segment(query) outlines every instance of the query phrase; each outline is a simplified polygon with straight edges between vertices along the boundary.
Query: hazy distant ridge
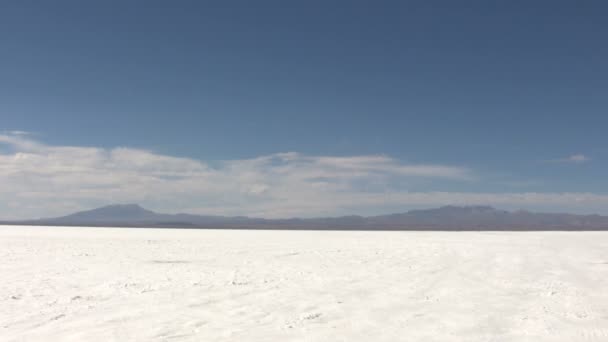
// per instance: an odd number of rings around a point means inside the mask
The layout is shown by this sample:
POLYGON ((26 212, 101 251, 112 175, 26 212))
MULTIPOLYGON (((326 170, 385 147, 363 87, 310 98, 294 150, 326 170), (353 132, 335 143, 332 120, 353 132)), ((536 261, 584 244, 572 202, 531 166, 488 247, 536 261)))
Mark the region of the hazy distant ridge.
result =
POLYGON ((365 217, 361 216, 350 216, 302 219, 268 219, 244 217, 233 217, 184 214, 161 214, 143 208, 135 203, 124 205, 112 205, 55 218, 2 223, 7 224, 56 225, 74 226, 145 227, 208 228, 278 229, 327 229, 350 230, 608 230, 608 216, 549 213, 536 213, 525 211, 517 211, 513 212, 500 210, 487 206, 447 206, 434 209, 418 210, 386 215, 365 217))

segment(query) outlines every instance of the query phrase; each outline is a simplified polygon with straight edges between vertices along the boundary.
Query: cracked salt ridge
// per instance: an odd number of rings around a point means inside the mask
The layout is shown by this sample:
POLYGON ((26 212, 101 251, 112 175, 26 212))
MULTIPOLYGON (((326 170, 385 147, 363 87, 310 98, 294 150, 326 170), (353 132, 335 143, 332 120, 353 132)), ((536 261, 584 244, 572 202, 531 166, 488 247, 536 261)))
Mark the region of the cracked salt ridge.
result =
POLYGON ((0 267, 0 323, 0 341, 86 340, 90 341, 123 340, 236 341, 288 340, 293 341, 328 341, 338 336, 347 341, 445 340, 488 341, 608 341, 608 233, 529 232, 525 233, 373 232, 336 232, 169 230, 0 227, 0 248, 8 261, 0 267))

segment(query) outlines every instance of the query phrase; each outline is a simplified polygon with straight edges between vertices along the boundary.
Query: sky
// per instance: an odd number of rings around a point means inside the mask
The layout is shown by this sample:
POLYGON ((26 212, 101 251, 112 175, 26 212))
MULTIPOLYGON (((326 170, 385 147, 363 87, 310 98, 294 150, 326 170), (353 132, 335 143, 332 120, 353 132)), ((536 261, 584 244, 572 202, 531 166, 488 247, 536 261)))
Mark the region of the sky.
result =
POLYGON ((288 217, 383 214, 444 205, 492 205, 503 209, 608 214, 608 139, 605 134, 608 126, 608 4, 604 1, 312 1, 133 1, 22 1, 0 1, 0 219, 49 217, 114 203, 136 203, 159 212, 288 217))

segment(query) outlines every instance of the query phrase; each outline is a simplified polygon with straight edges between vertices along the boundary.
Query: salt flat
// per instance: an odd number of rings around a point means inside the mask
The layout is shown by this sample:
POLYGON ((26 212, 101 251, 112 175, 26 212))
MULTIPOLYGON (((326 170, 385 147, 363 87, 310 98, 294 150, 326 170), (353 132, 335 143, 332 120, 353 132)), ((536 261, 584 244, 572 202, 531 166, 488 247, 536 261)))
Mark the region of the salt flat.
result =
POLYGON ((0 341, 406 341, 608 341, 608 232, 579 233, 569 232, 408 232, 266 231, 23 227, 0 226, 0 341))

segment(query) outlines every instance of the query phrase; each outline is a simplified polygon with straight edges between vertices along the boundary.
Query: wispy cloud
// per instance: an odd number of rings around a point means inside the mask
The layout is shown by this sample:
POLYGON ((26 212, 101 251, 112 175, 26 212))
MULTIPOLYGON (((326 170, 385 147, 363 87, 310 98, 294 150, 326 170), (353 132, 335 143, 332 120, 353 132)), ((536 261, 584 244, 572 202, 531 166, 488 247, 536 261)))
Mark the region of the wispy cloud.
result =
POLYGON ((160 211, 229 215, 245 215, 267 217, 283 217, 352 214, 371 214, 392 211, 401 211, 414 207, 453 204, 487 204, 500 206, 570 208, 574 205, 608 205, 608 196, 585 193, 544 194, 536 193, 494 194, 451 192, 408 192, 408 184, 416 184, 421 181, 466 182, 478 181, 473 171, 461 166, 405 163, 385 155, 341 156, 311 156, 294 152, 280 153, 247 159, 221 161, 210 164, 199 160, 169 156, 141 149, 123 148, 108 149, 88 147, 46 145, 21 134, 0 134, 0 145, 9 145, 8 151, 0 153, 0 218, 27 218, 59 215, 100 205, 121 202, 136 202, 160 211))
POLYGON ((583 154, 575 154, 568 156, 568 157, 555 159, 547 160, 547 162, 562 163, 569 163, 576 164, 585 163, 591 161, 591 158, 583 154))
POLYGON ((9 131, 5 133, 11 135, 16 136, 22 136, 31 135, 32 133, 27 131, 15 130, 11 131, 9 131))

